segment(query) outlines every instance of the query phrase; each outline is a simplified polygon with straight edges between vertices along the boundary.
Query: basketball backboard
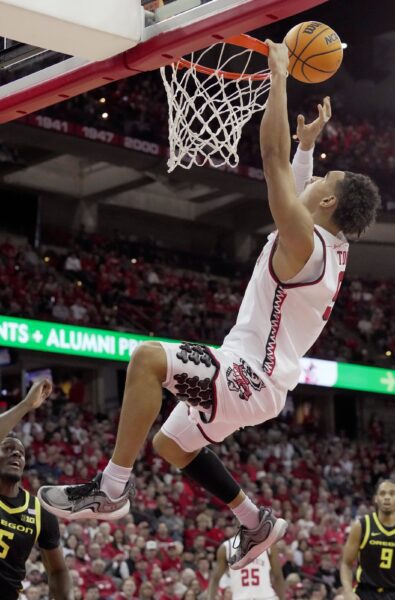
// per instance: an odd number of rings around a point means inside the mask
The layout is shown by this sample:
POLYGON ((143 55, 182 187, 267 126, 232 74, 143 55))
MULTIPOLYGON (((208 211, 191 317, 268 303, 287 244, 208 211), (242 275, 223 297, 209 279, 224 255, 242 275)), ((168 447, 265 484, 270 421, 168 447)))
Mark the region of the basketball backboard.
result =
POLYGON ((95 61, 75 56, 70 57, 48 50, 20 43, 5 49, 0 54, 0 66, 3 84, 0 88, 0 123, 4 123, 111 82, 157 68, 173 62, 183 55, 209 46, 214 43, 240 33, 245 33, 309 9, 328 0, 149 0, 142 2, 145 13, 145 22, 139 43, 132 48, 105 60, 95 61))

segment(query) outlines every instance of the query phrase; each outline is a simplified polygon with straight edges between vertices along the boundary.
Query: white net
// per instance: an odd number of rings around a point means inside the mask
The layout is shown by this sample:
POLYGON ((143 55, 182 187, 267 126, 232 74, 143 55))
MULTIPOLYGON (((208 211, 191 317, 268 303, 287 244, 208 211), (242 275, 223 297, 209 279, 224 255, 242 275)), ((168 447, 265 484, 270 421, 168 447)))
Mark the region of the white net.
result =
MULTIPOLYGON (((256 53, 248 49, 238 49, 235 54, 233 46, 220 42, 198 54, 194 53, 188 60, 188 68, 183 67, 181 60, 167 67, 161 67, 161 73, 167 95, 169 107, 169 138, 170 154, 168 162, 168 172, 173 171, 178 165, 188 170, 194 165, 202 166, 208 164, 214 167, 236 166, 240 163, 237 151, 244 125, 250 120, 253 114, 264 109, 267 93, 270 87, 269 69, 254 71, 253 76, 249 71, 256 60, 256 53), (210 68, 204 72, 198 70, 205 67, 206 62, 210 68), (237 70, 238 74, 232 73, 232 68, 237 70), (235 78, 227 78, 230 74, 235 78), (232 54, 228 56, 231 48, 232 54)), ((258 54, 260 63, 265 59, 258 54)))

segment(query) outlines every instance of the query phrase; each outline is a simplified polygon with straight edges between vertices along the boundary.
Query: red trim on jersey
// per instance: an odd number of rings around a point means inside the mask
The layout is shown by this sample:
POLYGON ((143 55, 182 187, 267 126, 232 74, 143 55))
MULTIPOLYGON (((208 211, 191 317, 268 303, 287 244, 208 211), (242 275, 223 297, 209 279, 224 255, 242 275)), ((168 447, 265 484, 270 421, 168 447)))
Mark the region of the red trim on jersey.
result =
POLYGON ((271 376, 274 370, 276 363, 276 341, 281 322, 281 316, 282 306, 287 296, 287 294, 282 284, 277 284, 272 306, 272 310, 270 320, 271 326, 265 349, 265 357, 262 366, 263 371, 268 375, 271 376))
POLYGON ((216 444, 221 442, 219 442, 215 441, 209 438, 201 426, 202 425, 197 424, 197 426, 199 430, 205 439, 211 443, 216 444))
POLYGON ((278 234, 275 240, 269 257, 269 271, 271 275, 275 282, 285 288, 291 289, 294 288, 307 286, 314 285, 320 282, 323 278, 325 274, 326 266, 326 260, 327 254, 325 240, 316 228, 314 228, 314 231, 320 239, 323 246, 323 260, 324 264, 322 273, 317 279, 311 282, 301 283, 294 283, 288 284, 281 281, 277 276, 274 270, 272 262, 275 250, 277 249, 278 234))

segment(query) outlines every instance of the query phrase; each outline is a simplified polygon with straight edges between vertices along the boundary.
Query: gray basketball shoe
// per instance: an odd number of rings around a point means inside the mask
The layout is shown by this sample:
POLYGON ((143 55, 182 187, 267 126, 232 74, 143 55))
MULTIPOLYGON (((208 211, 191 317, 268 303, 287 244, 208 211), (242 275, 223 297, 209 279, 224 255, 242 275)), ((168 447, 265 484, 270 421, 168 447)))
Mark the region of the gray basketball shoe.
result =
POLYGON ((99 473, 90 483, 67 486, 43 486, 38 491, 37 496, 42 506, 55 515, 70 520, 84 519, 115 520, 124 517, 130 511, 130 502, 129 497, 133 495, 134 487, 131 481, 126 484, 124 492, 119 498, 113 499, 100 489, 100 485, 103 473, 99 473))
POLYGON ((235 547, 236 551, 229 561, 229 567, 234 570, 240 569, 246 566, 284 536, 288 526, 287 522, 283 519, 274 517, 271 510, 262 506, 259 510, 260 524, 254 529, 248 529, 243 526, 240 527, 238 535, 239 541, 239 545, 235 547))

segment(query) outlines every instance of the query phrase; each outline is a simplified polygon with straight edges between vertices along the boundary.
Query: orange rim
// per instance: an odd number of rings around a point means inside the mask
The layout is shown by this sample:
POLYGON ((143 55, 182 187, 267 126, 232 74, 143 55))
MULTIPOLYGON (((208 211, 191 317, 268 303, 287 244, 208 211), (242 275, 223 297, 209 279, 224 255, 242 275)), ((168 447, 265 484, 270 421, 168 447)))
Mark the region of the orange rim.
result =
MULTIPOLYGON (((194 63, 183 58, 178 59, 178 68, 192 68, 201 73, 208 75, 215 74, 223 77, 226 79, 240 80, 241 79, 250 79, 256 81, 262 81, 270 78, 270 73, 258 74, 244 74, 216 69, 215 69, 194 63)), ((268 56, 268 46, 263 42, 251 36, 244 34, 233 36, 223 41, 223 43, 231 44, 240 47, 254 51, 264 56, 268 56)))

